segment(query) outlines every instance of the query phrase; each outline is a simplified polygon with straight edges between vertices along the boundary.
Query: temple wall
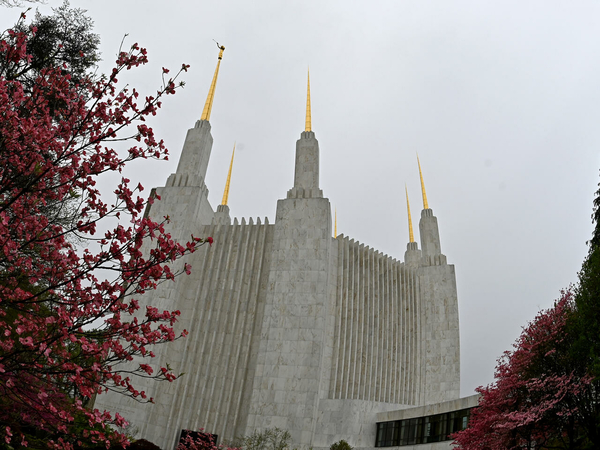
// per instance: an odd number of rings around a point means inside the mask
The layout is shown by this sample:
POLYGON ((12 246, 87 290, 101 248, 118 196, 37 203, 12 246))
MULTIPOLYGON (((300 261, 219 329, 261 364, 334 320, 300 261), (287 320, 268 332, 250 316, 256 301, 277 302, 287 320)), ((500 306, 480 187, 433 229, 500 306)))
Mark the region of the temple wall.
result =
POLYGON ((313 450, 328 450, 332 444, 344 439, 356 449, 374 447, 376 435, 376 420, 378 413, 385 411, 396 411, 403 408, 407 408, 411 406, 391 403, 349 399, 322 399, 319 403, 317 426, 312 444, 313 450))
POLYGON ((422 342, 423 380, 426 387, 422 404, 430 404, 457 399, 460 395, 460 342, 458 306, 455 271, 453 265, 441 264, 439 265, 421 267, 419 281, 422 300, 421 320, 423 333, 422 342))
POLYGON ((162 285, 152 295, 151 303, 165 309, 179 309, 182 315, 176 329, 188 329, 189 337, 159 348, 156 367, 167 364, 185 376, 173 383, 151 383, 145 388, 155 399, 155 405, 140 405, 117 395, 111 408, 124 414, 145 438, 168 450, 175 444, 181 429, 205 430, 226 439, 249 434, 255 429, 278 427, 293 432, 293 443, 324 447, 344 438, 356 447, 369 447, 374 439, 375 413, 458 398, 459 367, 458 315, 454 269, 436 256, 439 265, 412 267, 346 237, 330 238, 329 204, 326 199, 283 199, 286 219, 273 225, 234 220, 233 226, 215 219, 212 225, 197 226, 194 235, 214 237, 214 245, 205 245, 187 259, 192 266, 192 275, 162 285), (324 226, 295 226, 297 217, 306 214, 304 204, 310 204, 311 216, 324 226))
POLYGON ((202 428, 223 438, 234 438, 237 423, 245 422, 248 398, 243 395, 245 391, 251 389, 260 332, 255 321, 262 321, 265 292, 271 253, 273 226, 247 223, 243 220, 238 224, 236 219, 233 225, 213 225, 200 228, 200 236, 213 236, 214 244, 191 261, 194 275, 186 281, 194 291, 194 298, 182 315, 189 315, 190 325, 183 371, 190 376, 181 395, 181 406, 178 414, 181 425, 175 427, 196 430, 202 428))
POLYGON ((392 258, 347 237, 338 237, 338 253, 336 311, 334 350, 329 398, 336 399, 355 399, 411 405, 419 404, 421 392, 421 354, 420 287, 417 271, 392 258))
POLYGON ((278 201, 273 244, 273 252, 262 329, 262 336, 248 420, 247 435, 256 429, 278 427, 289 431, 295 447, 310 448, 316 422, 323 363, 326 349, 330 284, 336 282, 330 273, 330 259, 332 255, 331 217, 329 200, 321 198, 290 198, 278 201))
POLYGON ((164 449, 175 448, 181 429, 198 430, 202 428, 227 440, 243 433, 247 417, 249 395, 251 389, 260 338, 260 322, 263 316, 264 296, 271 253, 273 225, 242 220, 239 224, 236 219, 233 225, 214 225, 200 226, 193 233, 199 236, 213 236, 214 242, 212 246, 205 245, 185 259, 192 267, 192 275, 179 277, 176 282, 167 282, 141 300, 160 308, 180 311, 181 315, 175 327, 178 334, 185 328, 189 333, 188 337, 153 349, 158 356, 153 360, 145 360, 157 370, 167 364, 177 373, 184 373, 181 378, 172 383, 138 380, 135 384, 146 390, 149 397, 154 397, 155 404, 141 404, 121 395, 110 394, 99 396, 97 406, 119 412, 127 418, 138 435, 155 443, 164 449))
POLYGON ((213 246, 205 245, 173 265, 173 270, 182 270, 184 262, 192 265, 192 274, 162 283, 157 290, 143 296, 139 303, 167 310, 181 310, 181 316, 175 327, 177 333, 188 329, 189 337, 155 348, 156 358, 149 363, 157 370, 168 364, 175 373, 184 373, 180 380, 170 383, 142 379, 134 383, 155 399, 155 405, 140 404, 125 396, 113 394, 98 396, 97 407, 119 413, 132 423, 132 431, 167 450, 175 448, 181 429, 203 430, 218 435, 220 442, 276 426, 291 433, 291 444, 298 449, 325 448, 343 438, 356 448, 369 448, 374 444, 376 413, 455 399, 459 396, 459 350, 458 311, 454 270, 441 253, 437 220, 430 209, 423 210, 420 225, 423 254, 412 241, 407 248, 406 264, 345 237, 332 238, 331 206, 319 187, 318 144, 313 132, 303 132, 297 143, 294 186, 278 204, 275 224, 231 221, 227 205, 220 205, 215 212, 208 201, 208 190, 204 181, 212 144, 209 122, 199 120, 187 135, 178 169, 155 194, 162 197, 146 211, 157 222, 169 218, 166 228, 179 243, 189 241, 190 235, 214 238, 213 246))

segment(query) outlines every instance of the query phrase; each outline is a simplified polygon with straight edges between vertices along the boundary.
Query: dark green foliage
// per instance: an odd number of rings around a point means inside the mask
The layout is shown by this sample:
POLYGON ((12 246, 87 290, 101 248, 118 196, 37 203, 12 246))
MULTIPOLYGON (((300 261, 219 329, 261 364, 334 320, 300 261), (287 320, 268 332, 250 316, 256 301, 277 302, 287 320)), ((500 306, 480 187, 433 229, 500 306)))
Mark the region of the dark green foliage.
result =
POLYGON ((596 197, 593 201, 592 221, 595 225, 591 240, 589 242, 590 250, 596 248, 600 247, 600 189, 595 192, 596 197))
POLYGON ((127 447, 130 450, 161 450, 160 447, 153 443, 149 441, 144 439, 140 439, 133 442, 127 447))
POLYGON ((600 188, 594 198, 592 219, 595 226, 592 237, 589 243, 589 251, 586 259, 579 274, 579 284, 576 290, 576 297, 577 313, 571 322, 572 327, 571 331, 576 334, 577 338, 574 348, 576 357, 583 362, 590 372, 596 379, 600 379, 600 188))
POLYGON ((576 298, 577 312, 570 322, 571 330, 576 336, 576 341, 573 349, 578 361, 582 362, 597 380, 600 376, 600 246, 592 249, 584 262, 579 275, 579 285, 576 289, 576 298))
POLYGON ((98 49, 100 40, 99 36, 93 33, 93 20, 85 15, 85 10, 77 8, 71 8, 67 0, 61 6, 53 10, 53 15, 45 16, 37 12, 31 24, 20 22, 15 30, 26 33, 29 37, 27 51, 32 57, 31 63, 24 66, 12 66, 8 67, 0 60, 0 70, 7 68, 6 79, 19 79, 26 87, 31 87, 40 71, 49 67, 63 67, 64 72, 70 74, 72 83, 80 83, 101 58, 98 49))
POLYGON ((575 290, 576 311, 569 319, 567 329, 573 340, 573 344, 570 350, 570 356, 573 369, 592 377, 592 385, 585 402, 579 405, 583 419, 580 425, 584 431, 591 444, 590 448, 599 448, 600 444, 600 188, 596 193, 593 205, 592 220, 594 224, 594 231, 590 241, 588 254, 579 273, 579 283, 575 290))
POLYGON ((335 443, 330 446, 330 450, 351 450, 354 448, 348 444, 345 440, 341 440, 335 443))

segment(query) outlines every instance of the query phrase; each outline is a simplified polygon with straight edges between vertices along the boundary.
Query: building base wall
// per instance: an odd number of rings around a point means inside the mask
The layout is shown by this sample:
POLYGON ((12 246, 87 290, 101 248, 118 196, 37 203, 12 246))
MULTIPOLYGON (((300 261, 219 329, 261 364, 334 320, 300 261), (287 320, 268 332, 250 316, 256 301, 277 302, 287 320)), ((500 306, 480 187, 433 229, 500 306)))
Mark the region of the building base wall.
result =
POLYGON ((330 445, 343 439, 356 449, 373 447, 376 436, 376 420, 377 414, 383 411, 390 411, 411 407, 406 405, 359 400, 339 399, 322 399, 319 403, 318 413, 312 446, 313 450, 320 449, 328 450, 330 445))

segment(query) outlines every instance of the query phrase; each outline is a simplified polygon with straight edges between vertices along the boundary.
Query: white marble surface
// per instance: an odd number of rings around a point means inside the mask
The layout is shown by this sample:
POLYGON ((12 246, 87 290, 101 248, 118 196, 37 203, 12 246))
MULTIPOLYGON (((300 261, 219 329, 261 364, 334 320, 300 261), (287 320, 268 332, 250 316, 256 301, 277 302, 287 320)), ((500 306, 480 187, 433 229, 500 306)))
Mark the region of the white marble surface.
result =
POLYGON ((193 274, 162 285, 141 302, 183 313, 176 329, 189 329, 189 337, 159 349, 154 366, 167 365, 186 374, 174 383, 141 383, 157 404, 144 406, 115 395, 98 396, 97 406, 121 413, 139 430, 139 435, 166 449, 174 448, 181 429, 204 430, 228 439, 272 426, 290 431, 294 448, 324 448, 343 438, 356 448, 371 448, 380 414, 396 414, 411 407, 459 398, 459 338, 457 297, 454 269, 441 254, 437 221, 430 209, 423 212, 421 221, 423 254, 415 243, 410 245, 406 264, 346 237, 332 238, 331 207, 319 187, 318 144, 313 132, 303 132, 297 146, 295 181, 286 198, 278 202, 275 224, 231 219, 228 207, 219 206, 216 212, 208 202, 204 178, 212 144, 209 123, 200 121, 189 132, 177 173, 170 176, 165 187, 155 190, 163 199, 152 206, 150 213, 155 220, 168 215, 173 236, 184 241, 192 235, 213 237, 214 243, 189 256, 193 274))

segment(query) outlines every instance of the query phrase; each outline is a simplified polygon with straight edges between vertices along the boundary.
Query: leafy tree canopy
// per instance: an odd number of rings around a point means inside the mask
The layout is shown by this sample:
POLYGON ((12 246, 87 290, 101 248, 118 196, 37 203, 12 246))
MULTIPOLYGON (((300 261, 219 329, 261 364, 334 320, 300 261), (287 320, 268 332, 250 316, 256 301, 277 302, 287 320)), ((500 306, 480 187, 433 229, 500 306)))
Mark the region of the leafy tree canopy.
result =
POLYGON ((351 450, 354 448, 344 440, 339 440, 341 441, 336 442, 330 446, 330 450, 351 450))
POLYGON ((4 59, 0 61, 0 68, 7 80, 18 79, 28 93, 31 90, 36 79, 44 68, 59 68, 65 75, 70 74, 70 83, 77 84, 87 77, 88 73, 100 60, 100 54, 98 48, 100 41, 99 36, 93 32, 93 20, 85 15, 85 10, 70 7, 69 2, 65 0, 59 8, 53 8, 53 14, 45 16, 36 11, 34 20, 27 25, 23 20, 15 26, 14 31, 23 34, 27 39, 28 60, 12 60, 4 59))

